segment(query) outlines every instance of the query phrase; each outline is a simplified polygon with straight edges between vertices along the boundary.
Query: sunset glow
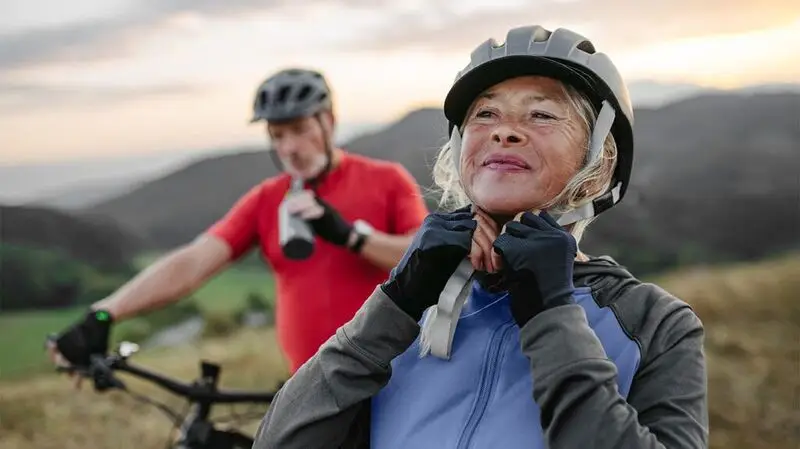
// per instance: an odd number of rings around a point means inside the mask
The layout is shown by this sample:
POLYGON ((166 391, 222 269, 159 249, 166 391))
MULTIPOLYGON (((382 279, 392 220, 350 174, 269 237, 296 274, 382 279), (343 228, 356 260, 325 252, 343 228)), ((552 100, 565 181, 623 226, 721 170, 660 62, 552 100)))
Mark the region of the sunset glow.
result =
MULTIPOLYGON (((182 11, 155 21, 151 32, 111 32, 92 41, 55 48, 59 57, 0 59, 0 163, 58 160, 97 155, 129 154, 263 142, 262 128, 247 124, 253 89, 269 73, 292 63, 324 70, 334 88, 340 122, 345 124, 388 122, 421 105, 439 106, 456 72, 466 61, 472 47, 489 36, 483 34, 426 50, 418 46, 374 49, 359 45, 373 29, 392 26, 413 11, 388 1, 386 10, 348 8, 319 0, 301 11, 298 6, 219 16, 182 11)), ((592 23, 573 18, 576 30, 596 39, 597 46, 615 60, 630 82, 641 80, 729 88, 768 83, 792 83, 800 81, 800 7, 794 2, 775 1, 771 11, 784 8, 779 24, 734 32, 684 37, 671 33, 671 39, 630 41, 592 23)), ((12 37, 38 27, 42 30, 92 20, 139 17, 132 3, 120 1, 83 1, 84 16, 43 17, 37 22, 25 10, 0 20, 0 30, 12 37)), ((496 38, 508 27, 525 23, 512 16, 486 29, 497 30, 496 38)), ((459 14, 483 14, 477 2, 459 14)), ((430 18, 431 26, 439 26, 441 18, 430 18)), ((676 13, 692 15, 692 11, 679 8, 676 13)), ((6 39, 2 46, 20 42, 6 39)), ((508 2, 509 9, 522 2, 508 2)), ((724 20, 725 10, 717 20, 724 20)))

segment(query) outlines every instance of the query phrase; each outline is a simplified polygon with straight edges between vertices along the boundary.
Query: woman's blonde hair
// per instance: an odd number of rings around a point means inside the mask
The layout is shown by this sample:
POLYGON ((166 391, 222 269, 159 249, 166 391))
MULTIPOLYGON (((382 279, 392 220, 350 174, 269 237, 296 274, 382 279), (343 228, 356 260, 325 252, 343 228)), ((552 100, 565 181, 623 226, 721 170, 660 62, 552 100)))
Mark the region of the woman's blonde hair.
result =
MULTIPOLYGON (((569 104, 571 113, 576 113, 580 119, 584 137, 582 144, 586 160, 585 166, 578 171, 559 194, 549 202, 541 207, 556 213, 565 213, 597 198, 607 191, 613 179, 617 156, 617 146, 613 136, 610 132, 604 143, 601 155, 593 161, 588 160, 589 144, 597 113, 586 97, 570 86, 562 85, 564 95, 569 104)), ((439 151, 433 169, 433 181, 441 191, 439 203, 441 207, 455 209, 466 205, 470 201, 463 188, 456 166, 460 161, 453 161, 453 154, 448 140, 439 151)), ((588 225, 593 221, 594 216, 567 226, 566 227, 579 243, 588 225)))

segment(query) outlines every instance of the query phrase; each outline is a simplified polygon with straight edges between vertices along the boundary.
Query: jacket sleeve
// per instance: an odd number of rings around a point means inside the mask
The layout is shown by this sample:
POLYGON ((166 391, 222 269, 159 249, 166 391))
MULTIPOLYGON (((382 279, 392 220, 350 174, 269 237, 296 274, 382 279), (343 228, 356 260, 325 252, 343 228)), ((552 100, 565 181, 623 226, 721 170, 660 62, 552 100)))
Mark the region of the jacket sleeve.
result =
POLYGON ((541 313, 523 327, 520 337, 523 351, 532 362, 531 369, 534 387, 533 395, 541 411, 541 423, 548 448, 554 449, 588 447, 599 449, 704 449, 708 447, 708 422, 705 361, 703 350, 703 329, 699 319, 689 307, 684 305, 649 314, 643 326, 656 326, 648 348, 648 355, 639 369, 627 400, 618 393, 616 365, 608 359, 600 342, 588 324, 583 309, 577 305, 561 306, 541 313))
POLYGON ((387 384, 391 374, 391 361, 406 350, 419 335, 419 325, 401 310, 377 287, 352 320, 341 327, 283 386, 273 401, 256 434, 253 449, 336 448, 342 445, 365 402, 387 384))

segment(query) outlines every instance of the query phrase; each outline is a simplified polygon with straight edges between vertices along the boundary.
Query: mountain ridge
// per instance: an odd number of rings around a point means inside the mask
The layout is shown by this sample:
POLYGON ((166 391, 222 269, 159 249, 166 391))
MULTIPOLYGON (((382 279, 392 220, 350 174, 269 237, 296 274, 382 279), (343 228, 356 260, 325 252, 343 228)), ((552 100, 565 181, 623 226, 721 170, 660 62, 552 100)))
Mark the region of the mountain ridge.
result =
MULTIPOLYGON (((731 93, 702 94, 658 108, 637 110, 635 124, 636 148, 630 198, 602 216, 591 226, 584 244, 594 252, 620 253, 622 259, 642 268, 674 264, 681 260, 699 261, 720 259, 757 258, 797 244, 790 230, 798 221, 797 212, 785 206, 797 197, 798 183, 791 163, 797 160, 800 134, 795 118, 800 116, 800 93, 731 93), (731 229, 733 224, 741 224, 753 241, 739 238, 731 229), (645 257, 637 257, 636 249, 644 246, 656 254, 645 257)), ((165 248, 187 242, 221 216, 249 187, 277 173, 263 150, 207 158, 84 212, 113 218, 152 238, 155 243, 165 248)), ((424 108, 406 114, 391 125, 349 141, 344 147, 349 151, 404 164, 425 191, 432 189, 431 168, 439 147, 446 141, 446 122, 440 109, 424 108)))

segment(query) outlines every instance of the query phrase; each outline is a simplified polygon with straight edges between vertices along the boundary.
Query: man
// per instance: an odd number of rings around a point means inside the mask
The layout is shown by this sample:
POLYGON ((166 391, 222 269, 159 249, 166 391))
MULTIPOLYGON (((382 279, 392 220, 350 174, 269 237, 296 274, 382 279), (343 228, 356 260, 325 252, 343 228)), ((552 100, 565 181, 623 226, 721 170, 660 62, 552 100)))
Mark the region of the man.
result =
POLYGON ((278 338, 293 373, 343 324, 351 319, 369 293, 387 277, 388 272, 401 258, 427 211, 419 189, 412 177, 401 165, 347 153, 333 145, 335 122, 330 89, 322 74, 308 69, 288 69, 276 73, 261 84, 256 93, 253 122, 264 121, 273 147, 269 154, 285 172, 264 181, 242 196, 227 214, 191 243, 169 253, 107 298, 96 303, 82 320, 66 330, 49 348, 55 363, 87 364, 90 353, 106 352, 111 324, 179 300, 197 289, 213 276, 257 245, 276 277, 278 338), (287 210, 306 220, 316 236, 312 255, 303 260, 284 256, 279 240, 279 206, 285 197, 287 210), (286 198, 293 178, 301 179, 306 187, 301 193, 286 198))

